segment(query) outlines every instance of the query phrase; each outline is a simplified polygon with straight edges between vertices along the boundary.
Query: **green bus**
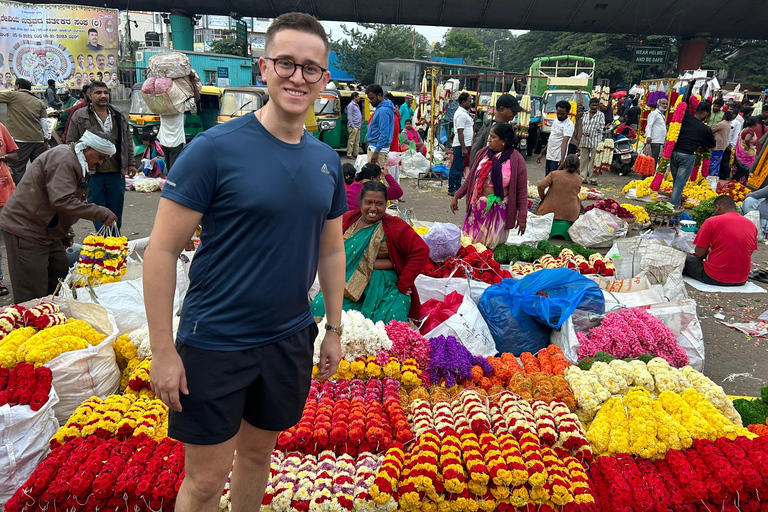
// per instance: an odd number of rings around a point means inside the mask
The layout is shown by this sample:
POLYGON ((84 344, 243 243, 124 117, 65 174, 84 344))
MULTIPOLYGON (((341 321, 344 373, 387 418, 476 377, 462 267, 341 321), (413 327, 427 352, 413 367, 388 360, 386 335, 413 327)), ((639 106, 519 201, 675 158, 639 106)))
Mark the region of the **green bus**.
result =
POLYGON ((592 91, 594 82, 595 59, 588 57, 569 55, 547 57, 539 57, 534 59, 529 71, 527 93, 533 96, 543 96, 546 91, 554 89, 574 90, 579 89, 590 92, 592 91))

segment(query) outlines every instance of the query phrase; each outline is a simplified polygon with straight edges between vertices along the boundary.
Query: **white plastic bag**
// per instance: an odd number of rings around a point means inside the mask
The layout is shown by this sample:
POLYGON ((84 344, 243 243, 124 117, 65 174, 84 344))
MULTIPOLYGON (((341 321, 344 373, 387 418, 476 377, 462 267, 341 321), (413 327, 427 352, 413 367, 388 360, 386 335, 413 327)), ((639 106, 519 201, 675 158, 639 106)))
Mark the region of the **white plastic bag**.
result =
POLYGON ((357 158, 354 165, 356 172, 360 171, 364 165, 368 163, 368 155, 366 154, 362 154, 357 156, 357 158))
POLYGON ((148 67, 153 77, 164 77, 172 79, 186 77, 193 71, 188 57, 185 53, 169 51, 156 54, 151 57, 148 62, 148 67))
POLYGON ((429 160, 419 152, 409 150, 403 157, 400 164, 400 172, 402 176, 414 179, 419 179, 419 173, 426 173, 429 169, 429 160))
MULTIPOLYGON (((671 302, 667 302, 645 306, 648 312, 662 321, 674 334, 678 343, 686 352, 689 358, 689 365, 700 372, 703 368, 705 357, 705 349, 701 324, 696 312, 696 303, 692 298, 671 302)), ((567 360, 575 364, 578 362, 578 340, 576 334, 577 330, 583 332, 599 324, 600 315, 579 315, 578 311, 562 325, 560 330, 551 330, 550 343, 557 345, 561 348, 567 360)))
POLYGON ((549 213, 541 216, 528 212, 527 217, 526 230, 523 236, 517 234, 517 229, 510 230, 507 241, 507 245, 520 245, 525 244, 534 245, 543 240, 548 240, 550 235, 554 219, 554 213, 549 213))
POLYGON ((483 293, 490 285, 481 281, 471 280, 463 277, 435 278, 421 274, 415 280, 415 286, 418 291, 421 302, 431 299, 443 300, 445 296, 455 291, 463 295, 469 294, 474 303, 477 305, 483 293))
POLYGON ((59 400, 53 387, 51 387, 48 401, 37 411, 33 411, 29 406, 23 405, 10 406, 6 405, 0 407, 0 476, 0 505, 5 504, 29 477, 37 466, 49 452, 49 441, 59 428, 59 423, 54 414, 54 407, 59 400))
POLYGON ((606 311, 619 307, 637 307, 664 302, 665 300, 663 287, 658 284, 654 285, 650 283, 645 274, 631 279, 619 280, 612 280, 598 277, 586 276, 597 283, 604 295, 606 311))
POLYGON ((607 256, 613 258, 617 279, 625 279, 645 275, 651 284, 662 284, 666 298, 671 301, 688 298, 682 275, 686 254, 669 246, 657 240, 644 239, 639 237, 632 237, 616 241, 608 251, 607 256))
POLYGON ((456 225, 447 223, 435 223, 429 231, 423 238, 430 250, 430 258, 436 262, 443 262, 449 258, 455 256, 461 247, 461 231, 456 225))
POLYGON ((628 231, 628 227, 627 222, 610 213, 600 209, 595 208, 577 219, 568 231, 569 235, 573 241, 587 247, 606 247, 610 246, 612 242, 618 238, 625 237, 628 231))
MULTIPOLYGON (((497 352, 493 338, 485 321, 482 317, 475 303, 469 296, 465 294, 457 312, 424 336, 428 339, 442 335, 447 336, 453 336, 468 349, 471 354, 485 357, 492 356, 497 352)), ((440 300, 444 300, 446 296, 436 297, 440 300)))

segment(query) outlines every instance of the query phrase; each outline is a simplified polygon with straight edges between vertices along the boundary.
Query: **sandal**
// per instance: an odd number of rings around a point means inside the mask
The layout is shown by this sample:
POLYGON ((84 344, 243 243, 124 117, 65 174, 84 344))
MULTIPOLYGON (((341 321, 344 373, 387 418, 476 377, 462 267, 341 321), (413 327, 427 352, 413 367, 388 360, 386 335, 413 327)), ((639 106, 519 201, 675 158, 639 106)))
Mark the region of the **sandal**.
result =
POLYGON ((1 282, 0 283, 0 296, 4 296, 9 295, 9 291, 7 287, 1 282))
POLYGON ((749 277, 751 279, 763 283, 768 283, 768 271, 762 270, 754 270, 750 272, 749 277))

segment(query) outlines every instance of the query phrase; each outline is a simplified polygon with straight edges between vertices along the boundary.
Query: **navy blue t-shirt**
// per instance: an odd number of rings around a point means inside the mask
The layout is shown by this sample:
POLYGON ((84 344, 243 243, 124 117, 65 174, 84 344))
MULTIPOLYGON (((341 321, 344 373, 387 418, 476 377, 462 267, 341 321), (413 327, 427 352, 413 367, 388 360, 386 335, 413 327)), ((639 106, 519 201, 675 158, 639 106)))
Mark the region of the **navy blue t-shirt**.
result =
POLYGON ((183 305, 177 342, 197 348, 218 351, 234 351, 258 347, 287 338, 307 327, 314 321, 307 295, 316 275, 321 233, 326 219, 335 219, 348 210, 340 158, 333 149, 305 133, 299 144, 288 144, 271 135, 254 115, 246 115, 199 134, 181 154, 169 175, 162 196, 203 214, 201 242, 190 268, 190 286, 183 305))

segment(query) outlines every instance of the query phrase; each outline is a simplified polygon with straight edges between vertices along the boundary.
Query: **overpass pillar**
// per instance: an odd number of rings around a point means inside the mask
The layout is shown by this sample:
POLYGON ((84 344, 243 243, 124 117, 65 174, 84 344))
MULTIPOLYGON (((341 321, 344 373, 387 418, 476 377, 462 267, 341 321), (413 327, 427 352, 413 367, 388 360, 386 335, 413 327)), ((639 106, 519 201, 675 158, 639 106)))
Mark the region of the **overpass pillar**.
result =
POLYGON ((170 17, 171 38, 173 43, 173 50, 194 51, 194 19, 184 14, 176 13, 171 12, 170 17))
POLYGON ((679 48, 678 57, 678 72, 685 70, 695 70, 700 68, 708 42, 708 38, 698 37, 683 39, 679 48))

